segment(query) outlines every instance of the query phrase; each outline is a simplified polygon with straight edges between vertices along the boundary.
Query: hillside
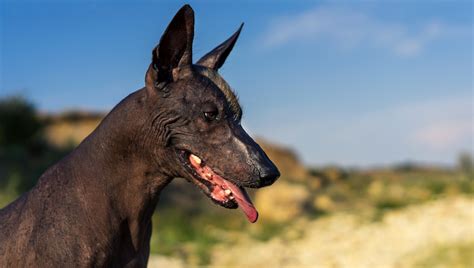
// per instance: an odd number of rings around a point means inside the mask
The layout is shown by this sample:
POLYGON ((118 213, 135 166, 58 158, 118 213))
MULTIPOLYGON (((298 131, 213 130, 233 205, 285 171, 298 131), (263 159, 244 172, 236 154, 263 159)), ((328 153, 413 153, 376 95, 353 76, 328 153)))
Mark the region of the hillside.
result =
POLYGON ((105 114, 98 112, 71 111, 58 114, 44 114, 42 117, 46 124, 45 135, 48 142, 58 147, 73 146, 78 144, 98 126, 105 114))

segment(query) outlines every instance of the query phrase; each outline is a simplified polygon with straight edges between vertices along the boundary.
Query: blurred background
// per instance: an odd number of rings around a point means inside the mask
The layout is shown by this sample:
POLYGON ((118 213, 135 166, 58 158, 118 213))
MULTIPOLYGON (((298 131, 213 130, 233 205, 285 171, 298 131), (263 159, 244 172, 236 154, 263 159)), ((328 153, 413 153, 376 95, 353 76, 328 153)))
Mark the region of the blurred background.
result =
MULTIPOLYGON (((196 60, 231 35, 242 21, 246 23, 240 38, 220 73, 237 92, 244 111, 243 124, 281 169, 282 177, 274 185, 251 193, 261 216, 256 224, 250 225, 240 211, 216 207, 195 187, 178 178, 166 188, 154 216, 150 266, 173 267, 206 266, 237 267, 474 267, 473 56, 473 3, 468 1, 189 1, 196 13, 194 56, 196 60)), ((179 1, 5 1, 0 1, 0 209, 31 188, 45 169, 69 152, 98 125, 105 114, 126 95, 142 87, 151 52, 171 18, 184 3, 179 1)))

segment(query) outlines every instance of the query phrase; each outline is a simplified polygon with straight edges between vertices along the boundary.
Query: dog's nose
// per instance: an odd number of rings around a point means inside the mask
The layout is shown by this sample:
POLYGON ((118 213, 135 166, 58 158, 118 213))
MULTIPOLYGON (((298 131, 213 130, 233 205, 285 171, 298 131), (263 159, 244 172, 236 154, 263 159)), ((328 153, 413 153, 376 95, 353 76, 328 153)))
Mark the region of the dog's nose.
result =
POLYGON ((272 163, 270 164, 272 165, 267 165, 264 167, 260 169, 260 181, 259 186, 261 187, 268 186, 274 183, 280 175, 280 173, 276 166, 272 163))

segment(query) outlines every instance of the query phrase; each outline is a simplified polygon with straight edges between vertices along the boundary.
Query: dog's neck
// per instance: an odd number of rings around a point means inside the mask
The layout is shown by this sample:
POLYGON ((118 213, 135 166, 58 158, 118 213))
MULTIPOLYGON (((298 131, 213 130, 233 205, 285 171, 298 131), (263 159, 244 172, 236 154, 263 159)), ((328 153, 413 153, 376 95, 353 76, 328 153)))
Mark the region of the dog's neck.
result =
MULTIPOLYGON (((161 172, 152 160, 152 156, 148 154, 146 148, 141 148, 140 140, 133 136, 140 134, 135 125, 138 119, 130 118, 133 114, 138 99, 143 97, 143 92, 139 91, 127 98, 110 113, 93 133, 82 142, 70 156, 66 158, 67 165, 73 167, 73 179, 82 191, 82 201, 90 214, 107 224, 111 236, 121 232, 128 232, 134 248, 138 250, 148 243, 150 231, 151 218, 157 204, 160 192, 173 178, 161 172)), ((144 139, 148 137, 140 137, 144 139)))

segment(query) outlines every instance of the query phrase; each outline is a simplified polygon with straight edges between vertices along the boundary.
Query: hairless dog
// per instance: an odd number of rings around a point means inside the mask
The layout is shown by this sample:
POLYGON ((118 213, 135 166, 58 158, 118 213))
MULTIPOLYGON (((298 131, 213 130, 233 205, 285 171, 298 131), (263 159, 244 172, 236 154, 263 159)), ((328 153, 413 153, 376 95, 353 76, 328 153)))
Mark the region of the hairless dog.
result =
POLYGON ((152 229, 151 218, 157 204, 161 190, 174 178, 179 177, 186 179, 195 185, 214 202, 226 208, 240 207, 250 222, 256 222, 258 215, 244 187, 257 188, 272 184, 280 175, 278 170, 260 147, 245 131, 241 125, 242 110, 234 93, 218 72, 232 49, 240 33, 242 26, 228 39, 193 64, 192 57, 192 47, 194 31, 194 13, 190 5, 184 5, 177 13, 170 23, 157 46, 152 50, 152 59, 145 76, 145 87, 134 92, 123 100, 108 114, 97 128, 73 151, 63 159, 49 168, 39 179, 34 188, 0 211, 0 267, 146 267, 149 255, 149 245, 152 229))

